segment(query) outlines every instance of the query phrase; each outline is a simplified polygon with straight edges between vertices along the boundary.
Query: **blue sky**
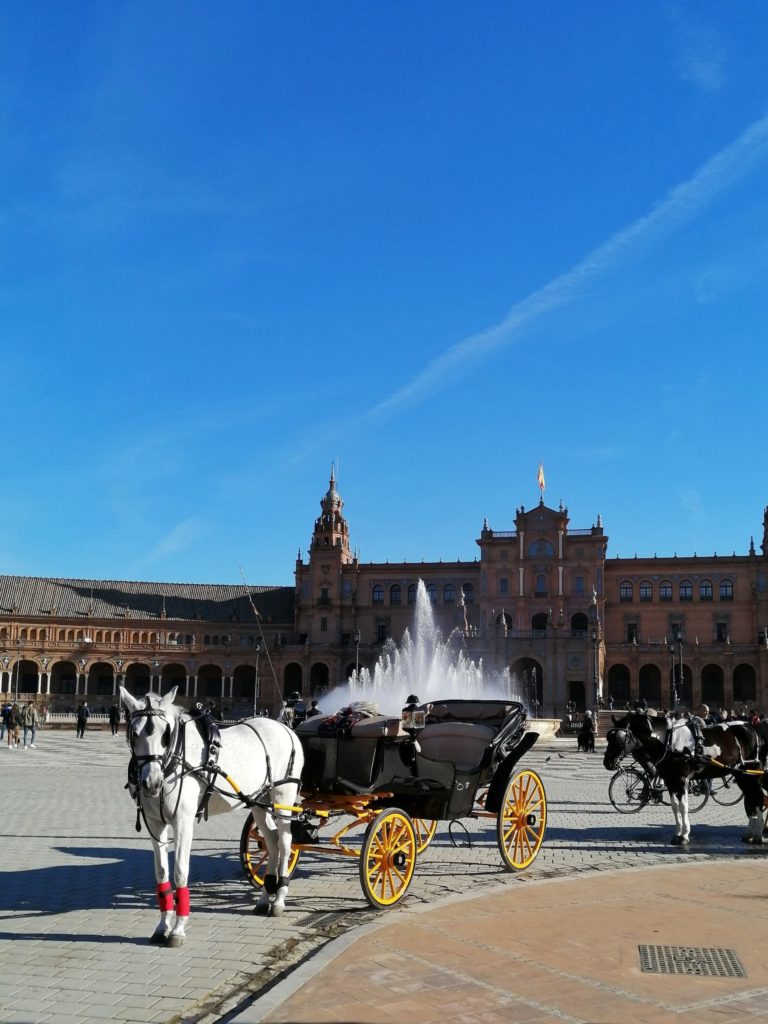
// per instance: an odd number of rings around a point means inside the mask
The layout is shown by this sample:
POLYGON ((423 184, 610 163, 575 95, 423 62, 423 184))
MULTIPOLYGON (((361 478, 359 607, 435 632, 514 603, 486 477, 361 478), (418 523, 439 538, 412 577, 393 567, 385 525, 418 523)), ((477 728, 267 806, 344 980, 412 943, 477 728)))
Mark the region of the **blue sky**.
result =
POLYGON ((544 459, 547 504, 568 504, 573 528, 588 527, 602 513, 611 555, 747 552, 750 534, 760 543, 768 488, 765 384, 768 258, 768 6, 762 3, 450 2, 141 3, 8 0, 0 10, 0 365, 3 453, 0 489, 0 572, 31 575, 237 583, 242 565, 251 584, 291 584, 297 548, 305 550, 334 459, 354 545, 364 561, 475 558, 480 528, 511 529, 516 507, 537 502, 536 471, 544 459))

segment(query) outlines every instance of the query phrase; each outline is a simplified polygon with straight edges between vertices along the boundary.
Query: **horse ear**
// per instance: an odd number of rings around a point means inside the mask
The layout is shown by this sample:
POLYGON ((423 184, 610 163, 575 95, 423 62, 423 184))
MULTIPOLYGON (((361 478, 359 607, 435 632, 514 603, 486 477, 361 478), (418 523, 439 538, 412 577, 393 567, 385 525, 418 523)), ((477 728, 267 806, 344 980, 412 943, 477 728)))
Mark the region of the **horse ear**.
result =
POLYGON ((122 685, 119 688, 121 703, 131 711, 138 711, 141 705, 122 685))
POLYGON ((161 706, 165 708, 170 707, 173 703, 178 690, 178 686, 174 686, 167 694, 162 697, 161 702, 161 706))

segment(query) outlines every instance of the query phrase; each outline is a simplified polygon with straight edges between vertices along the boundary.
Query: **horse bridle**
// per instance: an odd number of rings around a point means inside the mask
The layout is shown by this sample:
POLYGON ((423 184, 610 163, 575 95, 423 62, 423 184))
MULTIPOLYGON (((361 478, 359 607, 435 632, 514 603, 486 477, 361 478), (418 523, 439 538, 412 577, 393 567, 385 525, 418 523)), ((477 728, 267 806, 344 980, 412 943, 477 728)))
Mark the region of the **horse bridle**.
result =
POLYGON ((173 757, 173 749, 171 724, 163 709, 153 707, 148 695, 145 699, 145 706, 130 713, 129 718, 129 726, 126 736, 137 772, 148 763, 159 763, 165 776, 165 770, 173 757), (134 749, 134 721, 147 717, 148 721, 145 732, 147 736, 153 735, 156 727, 154 719, 158 718, 163 720, 166 726, 164 738, 165 749, 163 754, 157 754, 137 755, 134 749))

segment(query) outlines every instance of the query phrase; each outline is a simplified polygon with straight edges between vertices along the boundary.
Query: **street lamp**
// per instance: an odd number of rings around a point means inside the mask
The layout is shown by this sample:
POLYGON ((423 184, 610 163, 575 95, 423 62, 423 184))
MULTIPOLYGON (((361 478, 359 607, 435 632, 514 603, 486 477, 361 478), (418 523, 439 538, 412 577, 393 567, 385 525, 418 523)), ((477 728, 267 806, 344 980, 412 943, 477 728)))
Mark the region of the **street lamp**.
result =
POLYGON ((677 633, 677 637, 679 652, 679 681, 678 692, 681 697, 684 693, 684 678, 683 655, 683 640, 682 633, 679 629, 677 633))
POLYGON ((356 678, 359 673, 359 647, 361 639, 361 635, 359 629, 355 629, 353 636, 353 640, 356 646, 356 655, 355 672, 356 678))
POLYGON ((598 672, 597 649, 597 633, 594 628, 591 633, 592 646, 593 650, 593 706, 597 707, 598 689, 598 672))
MULTIPOLYGON (((9 663, 10 661, 10 657, 6 654, 2 657, 2 661, 4 666, 4 669, 7 673, 9 663)), ((9 684, 9 688, 10 690, 10 686, 9 684)), ((10 684, 10 679, 9 682, 10 684)))
POLYGON ((255 680, 254 693, 253 716, 256 717, 257 713, 257 704, 260 693, 259 661, 262 650, 262 644, 260 639, 256 639, 254 650, 255 652, 255 680))

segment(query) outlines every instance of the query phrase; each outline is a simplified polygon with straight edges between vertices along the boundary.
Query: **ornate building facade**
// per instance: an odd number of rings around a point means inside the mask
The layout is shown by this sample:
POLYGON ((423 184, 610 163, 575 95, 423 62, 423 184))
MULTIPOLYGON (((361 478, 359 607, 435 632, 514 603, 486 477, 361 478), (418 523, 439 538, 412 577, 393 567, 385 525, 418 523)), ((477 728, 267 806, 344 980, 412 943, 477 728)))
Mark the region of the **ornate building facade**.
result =
POLYGON ((0 677, 4 694, 69 708, 84 699, 97 706, 111 703, 120 683, 136 693, 178 687, 182 697, 217 702, 229 716, 278 707, 282 698, 297 690, 308 697, 346 678, 358 667, 374 665, 388 639, 398 642, 412 621, 419 580, 424 582, 443 635, 458 629, 469 656, 494 670, 507 667, 517 678, 522 697, 540 714, 559 717, 570 700, 582 708, 610 695, 618 705, 643 697, 652 705, 768 706, 768 508, 764 512, 762 544, 743 555, 610 559, 602 521, 585 528, 572 528, 566 507, 517 508, 512 529, 498 531, 484 523, 477 540, 478 554, 473 561, 362 564, 350 548, 348 525, 333 474, 305 557, 297 556, 294 587, 246 587, 0 577, 0 677))

